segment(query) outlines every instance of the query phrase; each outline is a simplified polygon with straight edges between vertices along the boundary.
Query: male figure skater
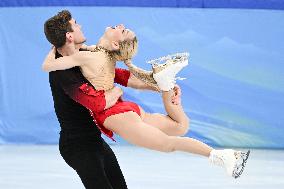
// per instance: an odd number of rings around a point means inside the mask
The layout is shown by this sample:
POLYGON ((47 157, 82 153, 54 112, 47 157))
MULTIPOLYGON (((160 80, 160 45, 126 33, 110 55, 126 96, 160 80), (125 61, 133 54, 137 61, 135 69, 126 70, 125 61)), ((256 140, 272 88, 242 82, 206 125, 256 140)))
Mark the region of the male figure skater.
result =
MULTIPOLYGON (((89 189, 99 188, 97 189, 126 189, 127 187, 125 180, 114 153, 106 142, 102 139, 100 131, 94 122, 92 117, 88 109, 95 109, 97 105, 95 101, 98 94, 89 95, 85 94, 81 87, 84 84, 89 83, 83 76, 78 66, 72 69, 50 72, 49 75, 49 80, 54 102, 54 106, 61 129, 59 143, 59 149, 62 156, 66 163, 76 171, 85 187, 89 189)), ((72 18, 70 12, 65 10, 60 12, 46 21, 44 25, 44 31, 47 39, 57 50, 56 57, 65 56, 69 56, 75 52, 69 48, 66 38, 68 32, 72 32, 74 37, 75 45, 80 47, 86 40, 80 26, 75 22, 69 22, 72 18)), ((135 88, 148 88, 145 84, 137 79, 126 70, 120 69, 116 69, 115 76, 115 82, 125 86, 129 86, 135 88)), ((122 94, 122 89, 117 86, 105 93, 104 96, 106 103, 106 109, 115 104, 122 94)))

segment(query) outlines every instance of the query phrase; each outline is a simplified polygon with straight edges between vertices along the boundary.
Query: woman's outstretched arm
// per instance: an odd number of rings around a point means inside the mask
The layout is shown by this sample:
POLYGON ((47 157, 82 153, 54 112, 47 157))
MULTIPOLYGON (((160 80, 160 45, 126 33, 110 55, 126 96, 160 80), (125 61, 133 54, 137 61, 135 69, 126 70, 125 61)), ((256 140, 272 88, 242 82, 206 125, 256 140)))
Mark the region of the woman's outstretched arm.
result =
POLYGON ((54 47, 48 54, 46 57, 42 66, 42 69, 47 72, 49 72, 59 70, 63 70, 71 68, 77 66, 82 66, 91 62, 95 62, 96 61, 96 57, 94 53, 87 51, 80 51, 72 55, 68 56, 61 57, 56 59, 55 56, 56 51, 54 47))
POLYGON ((154 91, 161 92, 156 82, 153 77, 153 73, 154 72, 145 70, 134 65, 130 59, 124 61, 125 64, 128 68, 131 73, 129 78, 127 86, 132 88, 146 90, 150 90, 154 91))

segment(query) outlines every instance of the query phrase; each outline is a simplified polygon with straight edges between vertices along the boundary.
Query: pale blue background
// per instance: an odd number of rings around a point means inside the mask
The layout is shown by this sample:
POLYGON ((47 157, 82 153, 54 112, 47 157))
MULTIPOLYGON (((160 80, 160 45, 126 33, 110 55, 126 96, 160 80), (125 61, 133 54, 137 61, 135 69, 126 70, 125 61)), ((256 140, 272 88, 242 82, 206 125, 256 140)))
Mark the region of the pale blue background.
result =
MULTIPOLYGON (((188 135, 201 140, 211 145, 224 146, 270 148, 284 148, 284 118, 283 114, 284 102, 284 34, 284 12, 273 10, 219 9, 161 8, 88 7, 26 7, 24 8, 0 8, 0 144, 18 143, 33 144, 52 144, 58 142, 59 126, 54 112, 52 99, 48 81, 48 74, 41 71, 41 64, 50 47, 43 33, 43 22, 64 8, 69 9, 78 22, 82 25, 89 44, 95 44, 106 26, 123 23, 135 31, 139 40, 139 52, 135 60, 137 65, 146 69, 151 69, 145 62, 150 59, 176 52, 190 51, 190 65, 181 72, 179 76, 189 78, 179 82, 183 91, 183 107, 191 119, 191 129, 188 135)), ((150 112, 165 112, 159 95, 149 92, 134 91, 130 89, 125 89, 125 98, 137 102, 150 112)))

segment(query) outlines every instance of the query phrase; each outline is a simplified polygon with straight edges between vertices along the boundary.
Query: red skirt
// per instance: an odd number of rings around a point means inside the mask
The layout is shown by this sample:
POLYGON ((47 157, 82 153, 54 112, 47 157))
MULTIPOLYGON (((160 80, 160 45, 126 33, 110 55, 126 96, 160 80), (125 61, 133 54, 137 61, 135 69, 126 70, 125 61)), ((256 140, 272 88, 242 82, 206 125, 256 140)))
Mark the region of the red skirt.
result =
POLYGON ((115 141, 113 137, 113 132, 104 127, 103 124, 106 118, 113 115, 127 112, 132 111, 136 113, 140 116, 141 114, 140 109, 138 105, 132 102, 126 101, 119 99, 115 105, 101 112, 96 114, 91 111, 90 111, 92 116, 94 119, 94 120, 101 131, 101 132, 110 138, 114 141, 115 141))

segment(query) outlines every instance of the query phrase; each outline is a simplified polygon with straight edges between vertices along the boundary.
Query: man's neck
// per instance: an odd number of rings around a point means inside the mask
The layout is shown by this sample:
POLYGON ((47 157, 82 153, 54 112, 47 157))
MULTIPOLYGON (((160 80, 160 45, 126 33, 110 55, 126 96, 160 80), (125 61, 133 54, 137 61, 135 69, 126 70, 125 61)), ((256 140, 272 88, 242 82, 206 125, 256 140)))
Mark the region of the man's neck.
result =
POLYGON ((66 44, 62 47, 57 49, 59 54, 61 54, 63 56, 69 56, 74 54, 78 52, 79 50, 79 46, 77 49, 76 46, 73 44, 66 44))

